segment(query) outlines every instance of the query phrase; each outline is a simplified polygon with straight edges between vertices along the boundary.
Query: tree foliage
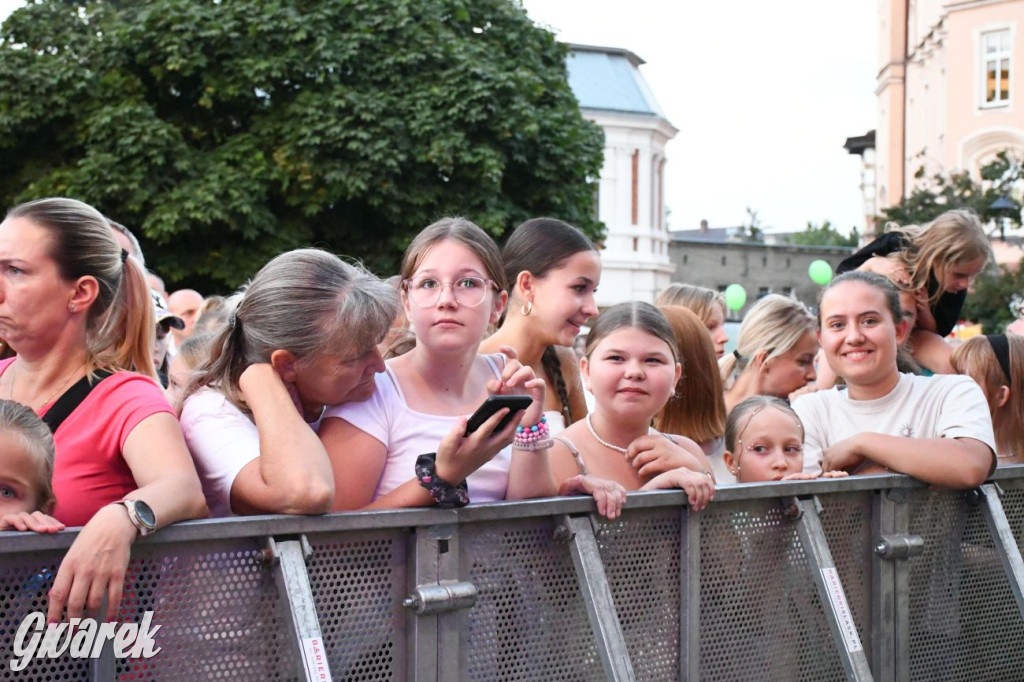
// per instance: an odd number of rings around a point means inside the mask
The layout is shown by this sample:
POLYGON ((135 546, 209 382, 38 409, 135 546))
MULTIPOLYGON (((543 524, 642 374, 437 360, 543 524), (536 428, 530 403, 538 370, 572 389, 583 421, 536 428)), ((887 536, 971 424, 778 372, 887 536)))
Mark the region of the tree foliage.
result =
POLYGON ((1001 333, 1008 324, 1024 314, 1021 306, 1024 301, 1024 259, 1014 269, 1003 266, 990 268, 982 273, 975 281, 972 293, 967 297, 962 314, 962 318, 982 324, 984 333, 989 334, 1001 333))
MULTIPOLYGON (((1009 218, 1011 227, 1020 227, 1020 203, 1012 198, 1019 195, 1021 185, 1024 180, 1024 168, 1019 160, 1011 159, 1006 152, 1000 152, 994 160, 980 169, 981 182, 976 182, 968 172, 954 172, 948 175, 937 174, 924 186, 917 187, 900 204, 883 210, 885 220, 902 225, 927 223, 945 211, 956 208, 969 208, 979 215, 983 222, 1005 218, 1009 218), (1002 197, 1010 198, 1017 206, 1016 210, 1000 211, 991 208, 992 204, 1002 197)), ((922 178, 924 169, 918 171, 916 177, 922 178)))
POLYGON ((858 246, 859 234, 857 228, 853 227, 850 235, 845 235, 832 227, 831 222, 827 220, 819 226, 809 221, 803 232, 792 234, 787 237, 788 242, 795 245, 814 246, 843 246, 854 247, 858 246))
POLYGON ((0 38, 0 194, 7 205, 42 196, 63 195, 81 198, 140 233, 148 260, 173 283, 236 285, 279 251, 310 243, 359 258, 383 275, 395 272, 401 251, 416 232, 443 214, 464 214, 497 236, 527 217, 553 214, 598 237, 602 229, 593 214, 593 185, 601 166, 602 132, 583 119, 566 80, 565 49, 509 0, 220 0, 151 0, 146 2, 37 0, 9 16, 0 38))

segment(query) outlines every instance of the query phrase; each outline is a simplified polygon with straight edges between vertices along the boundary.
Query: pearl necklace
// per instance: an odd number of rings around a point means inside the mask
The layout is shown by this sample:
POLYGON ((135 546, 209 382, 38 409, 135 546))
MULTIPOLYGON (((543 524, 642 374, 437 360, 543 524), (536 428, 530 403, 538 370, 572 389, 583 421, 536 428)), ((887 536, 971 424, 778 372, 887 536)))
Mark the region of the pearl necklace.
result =
POLYGON ((618 452, 624 455, 627 453, 627 448, 621 447, 610 443, 604 440, 598 435, 591 422, 591 414, 588 413, 585 420, 590 433, 598 443, 608 448, 618 452))

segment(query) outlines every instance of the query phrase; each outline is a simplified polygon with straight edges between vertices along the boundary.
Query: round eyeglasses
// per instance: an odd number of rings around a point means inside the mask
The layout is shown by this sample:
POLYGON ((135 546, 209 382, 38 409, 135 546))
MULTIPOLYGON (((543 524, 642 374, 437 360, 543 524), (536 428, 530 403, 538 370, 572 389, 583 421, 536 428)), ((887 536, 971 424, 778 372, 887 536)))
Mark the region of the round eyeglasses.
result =
POLYGON ((410 300, 418 306, 424 308, 436 306, 445 287, 451 287, 452 294, 458 304, 470 307, 478 305, 483 301, 489 288, 497 289, 496 283, 492 280, 475 277, 463 277, 454 281, 444 282, 429 276, 403 280, 402 284, 410 300))

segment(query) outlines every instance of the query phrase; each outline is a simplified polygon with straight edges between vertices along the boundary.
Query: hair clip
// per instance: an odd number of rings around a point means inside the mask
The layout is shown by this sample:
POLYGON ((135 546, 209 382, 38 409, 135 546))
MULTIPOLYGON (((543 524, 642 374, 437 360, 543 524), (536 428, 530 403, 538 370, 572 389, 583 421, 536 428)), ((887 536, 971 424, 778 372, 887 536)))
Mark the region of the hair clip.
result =
POLYGON ((124 264, 128 258, 129 254, 126 250, 122 248, 120 253, 120 257, 122 264, 124 264))

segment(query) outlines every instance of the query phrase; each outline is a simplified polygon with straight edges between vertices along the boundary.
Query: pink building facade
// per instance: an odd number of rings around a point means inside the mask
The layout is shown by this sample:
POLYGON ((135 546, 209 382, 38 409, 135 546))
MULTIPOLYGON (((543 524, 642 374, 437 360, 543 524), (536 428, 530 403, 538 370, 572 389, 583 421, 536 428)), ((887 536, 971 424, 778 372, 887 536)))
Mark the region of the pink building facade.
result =
POLYGON ((975 172, 1003 149, 1024 159, 1024 0, 880 0, 880 66, 877 83, 878 115, 875 156, 876 210, 896 204, 918 184, 936 174, 959 170, 975 172))

